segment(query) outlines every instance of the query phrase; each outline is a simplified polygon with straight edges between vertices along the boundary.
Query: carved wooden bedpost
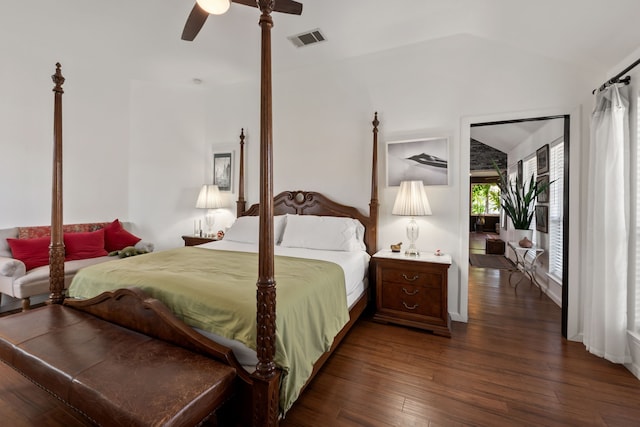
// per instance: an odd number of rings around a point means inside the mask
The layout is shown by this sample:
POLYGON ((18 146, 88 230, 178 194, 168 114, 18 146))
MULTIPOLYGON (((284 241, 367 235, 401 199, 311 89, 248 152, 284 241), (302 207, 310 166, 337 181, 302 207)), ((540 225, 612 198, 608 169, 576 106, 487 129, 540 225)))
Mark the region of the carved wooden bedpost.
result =
POLYGON ((62 162, 63 158, 62 153, 62 96, 64 92, 62 86, 65 80, 61 73, 61 66, 59 62, 56 65, 56 73, 51 77, 56 86, 53 88, 54 96, 54 142, 52 194, 51 231, 51 239, 49 255, 50 273, 50 291, 49 302, 59 304, 64 300, 64 259, 65 253, 63 240, 62 221, 63 210, 62 207, 63 203, 62 178, 63 171, 62 162))
POLYGON ((254 375, 253 400, 253 426, 278 426, 279 373, 274 362, 275 350, 276 283, 274 276, 273 196, 272 137, 272 98, 271 65, 271 30, 273 23, 271 15, 275 2, 274 0, 259 0, 258 5, 262 13, 259 22, 262 32, 261 66, 260 163, 259 258, 257 289, 257 353, 258 361, 254 375))
POLYGON ((244 185, 244 141, 245 137, 244 133, 244 129, 242 127, 240 137, 240 143, 239 166, 238 196, 238 199, 236 203, 237 207, 237 211, 236 216, 239 218, 246 209, 246 204, 244 190, 245 190, 244 185))
POLYGON ((377 159, 378 155, 378 127, 379 123, 377 113, 376 111, 372 122, 373 128, 373 145, 372 166, 371 189, 371 196, 369 218, 370 216, 371 222, 369 229, 368 227, 369 240, 371 247, 368 248, 370 254, 377 252, 377 229, 379 205, 378 196, 378 169, 377 165, 378 163, 377 159))

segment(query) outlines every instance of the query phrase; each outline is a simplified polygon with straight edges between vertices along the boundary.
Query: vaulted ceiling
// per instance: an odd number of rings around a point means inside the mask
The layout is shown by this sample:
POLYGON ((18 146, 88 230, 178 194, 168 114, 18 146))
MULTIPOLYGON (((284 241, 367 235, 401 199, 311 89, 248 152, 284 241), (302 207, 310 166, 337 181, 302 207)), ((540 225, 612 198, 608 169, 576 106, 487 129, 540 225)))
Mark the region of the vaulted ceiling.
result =
MULTIPOLYGON (((302 16, 274 14, 273 45, 274 70, 289 70, 348 58, 459 34, 467 34, 512 46, 532 54, 567 62, 579 67, 601 73, 623 60, 640 45, 640 26, 636 23, 640 12, 640 0, 415 0, 388 1, 376 0, 305 0, 302 16), (319 28, 326 37, 326 42, 299 48, 294 46, 287 37, 319 28)), ((197 77, 205 83, 223 83, 255 78, 258 69, 260 32, 257 9, 236 4, 223 16, 210 16, 194 42, 180 41, 180 34, 195 0, 113 0, 108 2, 92 0, 32 0, 5 3, 0 19, 1 45, 15 49, 24 41, 37 44, 43 52, 65 49, 82 49, 88 59, 99 56, 105 49, 116 50, 134 79, 188 82, 197 77)))
POLYGON ((482 126, 475 126, 471 128, 471 138, 493 148, 497 149, 504 153, 508 153, 521 143, 523 142, 542 127, 549 122, 545 120, 534 120, 532 121, 523 121, 512 123, 497 124, 482 126))

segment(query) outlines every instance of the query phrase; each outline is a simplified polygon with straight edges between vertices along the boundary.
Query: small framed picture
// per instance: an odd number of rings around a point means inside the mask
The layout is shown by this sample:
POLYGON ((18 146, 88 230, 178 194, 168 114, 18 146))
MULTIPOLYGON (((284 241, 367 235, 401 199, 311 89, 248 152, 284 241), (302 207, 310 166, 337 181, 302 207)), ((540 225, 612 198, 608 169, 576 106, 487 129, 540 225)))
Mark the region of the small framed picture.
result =
POLYGON ((541 176, 537 176, 536 180, 538 186, 546 186, 545 190, 538 194, 537 198, 537 202, 540 203, 548 203, 549 201, 549 176, 547 175, 543 175, 541 176))
POLYGON ((387 186, 392 187, 399 186, 401 181, 416 180, 422 181, 426 185, 449 185, 449 148, 448 137, 428 137, 417 139, 397 141, 389 141, 386 146, 387 156, 387 186))
POLYGON ((523 179, 523 161, 521 160, 520 159, 517 163, 517 178, 521 183, 523 179))
POLYGON ((548 233, 548 206, 544 205, 536 205, 535 210, 536 230, 544 233, 548 233))
POLYGON ((213 184, 218 186, 220 191, 232 191, 232 176, 233 154, 232 152, 224 152, 220 153, 214 153, 213 158, 213 184))
POLYGON ((540 148, 536 151, 537 171, 537 175, 541 175, 545 174, 549 172, 549 146, 550 145, 546 144, 540 148))

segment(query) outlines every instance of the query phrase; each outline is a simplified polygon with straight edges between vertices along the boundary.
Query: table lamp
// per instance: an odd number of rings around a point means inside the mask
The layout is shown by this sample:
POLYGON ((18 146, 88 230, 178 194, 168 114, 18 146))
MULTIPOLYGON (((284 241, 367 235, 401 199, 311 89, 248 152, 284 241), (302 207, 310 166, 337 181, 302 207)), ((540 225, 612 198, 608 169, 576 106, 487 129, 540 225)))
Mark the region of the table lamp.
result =
POLYGON ((415 220, 415 216, 424 216, 432 214, 429 202, 422 181, 402 181, 392 210, 392 215, 410 216, 411 218, 406 228, 407 237, 410 241, 410 245, 405 252, 405 256, 418 256, 419 252, 415 246, 415 242, 419 235, 419 227, 415 220))
POLYGON ((215 222, 215 210, 224 207, 218 185, 204 184, 201 189, 196 204, 196 208, 207 209, 207 212, 205 216, 205 222, 207 226, 207 232, 206 236, 209 237, 213 236, 213 226, 215 222))

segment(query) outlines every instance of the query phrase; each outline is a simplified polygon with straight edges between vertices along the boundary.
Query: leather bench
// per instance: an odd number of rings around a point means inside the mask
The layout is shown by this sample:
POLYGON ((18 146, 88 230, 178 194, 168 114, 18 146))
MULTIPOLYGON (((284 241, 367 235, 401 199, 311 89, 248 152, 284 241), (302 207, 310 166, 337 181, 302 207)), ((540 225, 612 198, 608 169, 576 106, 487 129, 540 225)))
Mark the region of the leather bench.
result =
POLYGON ((68 306, 48 305, 37 309, 0 318, 0 358, 37 384, 83 414, 95 424, 114 426, 194 426, 205 420, 232 396, 236 372, 234 368, 201 354, 115 324, 68 306))

